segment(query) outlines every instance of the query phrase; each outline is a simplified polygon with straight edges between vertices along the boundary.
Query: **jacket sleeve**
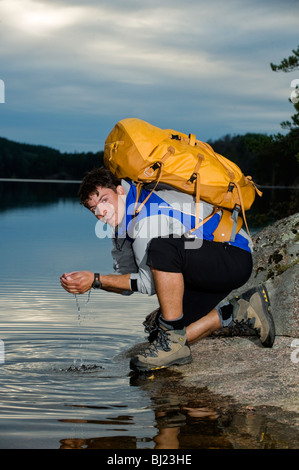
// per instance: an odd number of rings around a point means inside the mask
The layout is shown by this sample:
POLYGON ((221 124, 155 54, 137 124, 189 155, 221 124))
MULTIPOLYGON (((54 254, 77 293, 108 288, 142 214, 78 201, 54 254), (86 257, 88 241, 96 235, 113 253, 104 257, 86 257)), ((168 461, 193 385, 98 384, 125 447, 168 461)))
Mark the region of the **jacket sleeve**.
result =
POLYGON ((132 290, 140 292, 145 294, 152 295, 156 294, 153 280, 152 275, 150 268, 147 264, 147 253, 150 240, 137 238, 133 243, 133 248, 137 264, 138 264, 138 273, 131 273, 130 279, 131 285, 132 290))
POLYGON ((113 238, 112 241, 112 252, 111 252, 113 259, 113 269, 116 274, 125 274, 137 272, 138 270, 135 259, 134 253, 132 247, 132 243, 127 240, 128 239, 123 239, 117 240, 113 238))
POLYGON ((136 262, 138 269, 138 273, 132 273, 130 277, 131 281, 131 286, 135 286, 135 290, 149 295, 153 295, 156 293, 151 271, 151 270, 147 263, 148 248, 152 239, 161 236, 166 236, 171 233, 175 233, 181 236, 184 232, 184 228, 180 222, 175 228, 173 222, 168 215, 162 214, 158 214, 138 220, 136 217, 136 222, 132 227, 129 234, 134 240, 132 246, 136 262))
MULTIPOLYGON (((134 253, 132 247, 132 243, 125 239, 117 240, 113 238, 112 241, 112 252, 111 252, 113 259, 113 265, 114 273, 119 275, 124 274, 136 273, 138 270, 135 259, 134 253)), ((134 292, 126 290, 121 293, 124 295, 130 295, 134 292)))

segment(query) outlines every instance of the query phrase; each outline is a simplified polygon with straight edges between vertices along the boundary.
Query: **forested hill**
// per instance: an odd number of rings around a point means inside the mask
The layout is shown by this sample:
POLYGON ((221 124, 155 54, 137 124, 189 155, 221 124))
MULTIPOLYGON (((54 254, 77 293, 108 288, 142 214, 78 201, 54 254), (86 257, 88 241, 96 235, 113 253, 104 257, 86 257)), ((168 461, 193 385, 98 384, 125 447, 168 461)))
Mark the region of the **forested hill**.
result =
POLYGON ((68 179, 81 180, 85 173, 96 166, 101 166, 103 163, 103 152, 101 151, 94 153, 90 152, 84 153, 63 153, 53 148, 40 145, 33 145, 21 143, 17 143, 4 138, 0 138, 0 177, 5 178, 20 178, 59 179, 64 180, 68 179))
POLYGON ((299 186, 299 128, 293 128, 285 135, 269 135, 248 133, 244 135, 230 136, 229 135, 210 143, 217 152, 232 160, 239 165, 245 175, 251 175, 254 181, 261 185, 280 186, 299 186))
MULTIPOLYGON (((263 185, 284 185, 288 186, 299 185, 299 129, 291 131, 286 135, 270 136, 262 134, 256 134, 248 133, 244 135, 228 136, 209 142, 216 151, 237 163, 245 174, 252 176, 257 183, 263 185)), ((82 153, 63 153, 53 148, 40 145, 32 145, 14 142, 4 138, 0 138, 0 178, 22 178, 59 179, 63 180, 70 179, 81 180, 88 170, 103 164, 103 151, 82 153)))

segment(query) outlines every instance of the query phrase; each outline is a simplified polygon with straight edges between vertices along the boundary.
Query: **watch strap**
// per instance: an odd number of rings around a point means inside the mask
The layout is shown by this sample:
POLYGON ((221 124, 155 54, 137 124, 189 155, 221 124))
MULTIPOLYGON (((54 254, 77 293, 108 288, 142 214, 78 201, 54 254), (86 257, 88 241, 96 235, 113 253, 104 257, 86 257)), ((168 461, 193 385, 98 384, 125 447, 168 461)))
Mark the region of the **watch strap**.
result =
POLYGON ((94 280, 92 286, 95 289, 101 289, 102 285, 101 281, 100 280, 100 274, 98 273, 94 273, 94 280))

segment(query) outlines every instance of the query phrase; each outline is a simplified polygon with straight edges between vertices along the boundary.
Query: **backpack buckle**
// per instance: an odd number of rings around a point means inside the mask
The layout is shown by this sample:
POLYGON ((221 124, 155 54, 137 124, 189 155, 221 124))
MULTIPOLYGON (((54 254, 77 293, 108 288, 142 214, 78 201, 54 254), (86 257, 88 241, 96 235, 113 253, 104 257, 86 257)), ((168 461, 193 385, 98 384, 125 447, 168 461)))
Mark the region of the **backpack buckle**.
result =
POLYGON ((197 178, 197 174, 195 171, 191 176, 188 181, 188 183, 193 183, 197 178))
POLYGON ((144 170, 144 174, 148 177, 152 177, 155 171, 159 168, 161 168, 162 164, 159 160, 152 165, 144 170))

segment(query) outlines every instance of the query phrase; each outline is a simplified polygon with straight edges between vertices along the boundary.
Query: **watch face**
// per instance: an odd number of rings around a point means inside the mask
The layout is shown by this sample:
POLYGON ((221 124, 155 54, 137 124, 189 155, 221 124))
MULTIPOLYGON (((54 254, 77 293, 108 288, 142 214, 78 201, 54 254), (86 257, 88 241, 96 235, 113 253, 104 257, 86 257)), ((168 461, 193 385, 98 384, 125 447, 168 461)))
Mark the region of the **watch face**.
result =
POLYGON ((100 275, 99 273, 95 273, 94 276, 93 288, 101 288, 100 275))

